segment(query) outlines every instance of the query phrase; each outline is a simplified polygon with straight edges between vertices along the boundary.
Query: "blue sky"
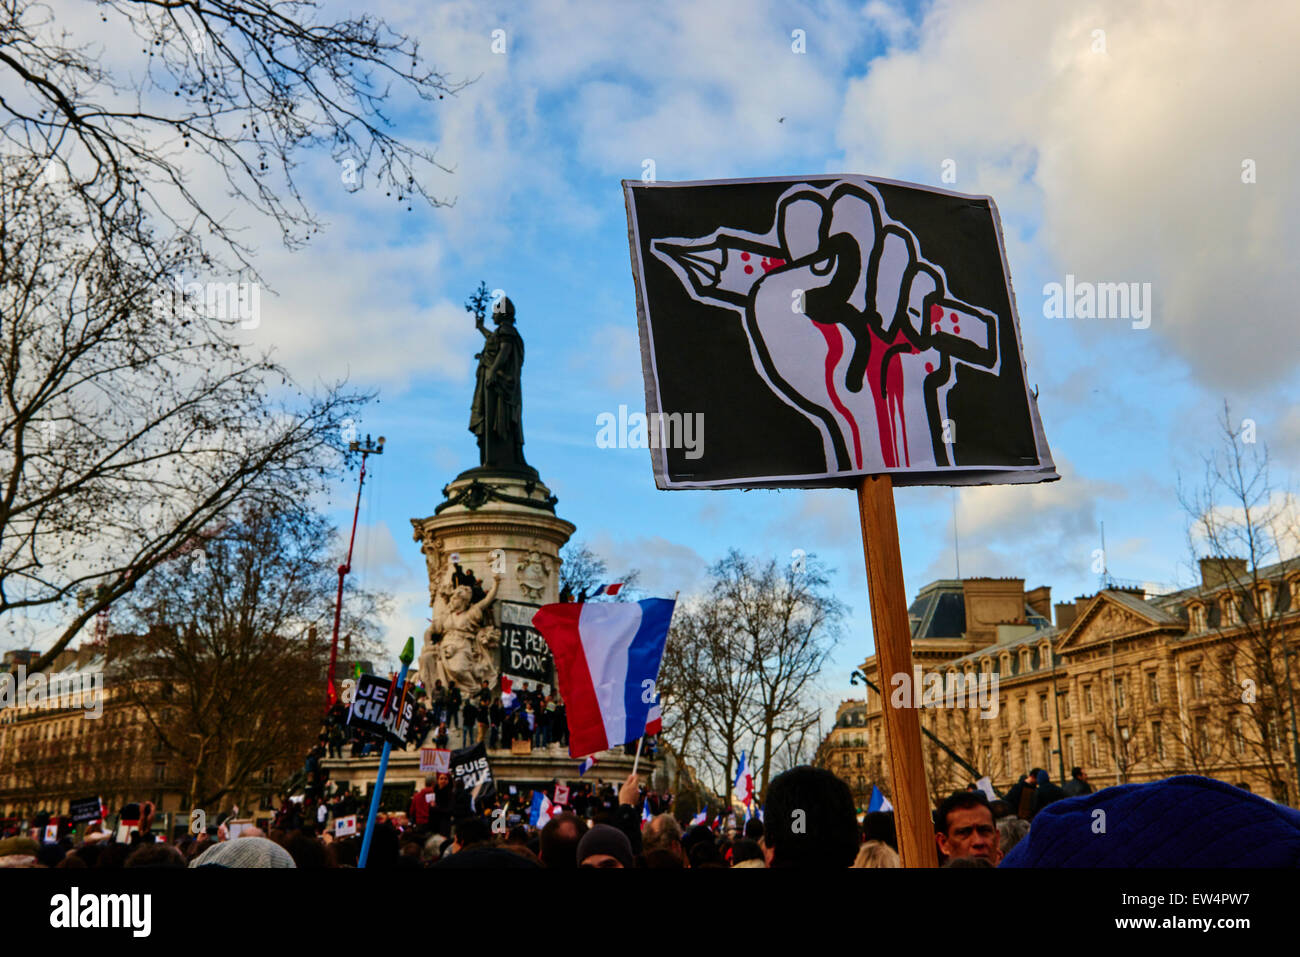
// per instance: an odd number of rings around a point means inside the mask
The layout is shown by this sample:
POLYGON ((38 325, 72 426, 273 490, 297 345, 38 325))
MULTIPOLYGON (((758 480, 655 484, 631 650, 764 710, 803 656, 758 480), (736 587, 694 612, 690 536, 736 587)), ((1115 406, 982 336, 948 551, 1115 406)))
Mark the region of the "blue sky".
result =
MULTIPOLYGON (((1104 520, 1111 574, 1139 581, 1190 585, 1190 557, 1174 485, 1180 471, 1193 479, 1215 438, 1214 416, 1226 397, 1238 418, 1253 417, 1284 482, 1300 461, 1295 316, 1300 91, 1290 71, 1300 16, 1292 5, 1206 2, 1177 9, 1145 2, 809 3, 381 3, 367 9, 420 38, 423 55, 450 78, 475 80, 457 95, 431 104, 400 99, 393 109, 398 134, 435 146, 451 172, 428 183, 454 207, 410 212, 371 190, 349 193, 333 160, 316 155, 298 172, 330 226, 305 253, 287 254, 267 231, 258 260, 270 288, 254 336, 306 383, 343 376, 382 395, 357 428, 389 439, 363 509, 354 574, 398 597, 387 644, 393 655, 428 615, 422 557, 411 537, 409 518, 431 514, 445 482, 478 460, 467 426, 477 334, 461 303, 481 279, 511 295, 528 351, 524 374, 526 455, 559 498, 558 511, 615 570, 637 566, 650 593, 690 592, 728 547, 784 559, 797 547, 825 558, 851 614, 822 691, 831 704, 852 695, 847 674, 873 649, 855 502, 851 491, 656 491, 647 451, 596 447, 596 416, 644 405, 621 179, 639 177, 650 159, 659 181, 846 172, 991 194, 999 205, 1031 382, 1062 481, 956 492, 962 572, 1051 585, 1057 601, 1097 589, 1091 565, 1104 520), (1092 282, 1151 282, 1155 310, 1147 330, 1122 320, 1044 318, 1043 287, 1070 274, 1092 282), (506 53, 493 53, 493 30, 505 30, 506 53), (1256 182, 1241 181, 1245 161, 1254 161, 1256 182)), ((930 579, 954 575, 952 490, 902 489, 896 494, 908 598, 930 579)), ((330 506, 340 526, 349 522, 355 479, 339 486, 330 506)))
MULTIPOLYGON (((432 513, 443 484, 477 459, 467 424, 476 336, 461 303, 482 278, 512 296, 528 351, 524 374, 526 455, 560 499, 558 511, 613 568, 639 567, 652 594, 689 593, 727 547, 784 559, 799 547, 836 567, 837 592, 851 609, 842 643, 822 682, 828 703, 852 695, 847 673, 873 649, 855 501, 850 491, 656 491, 647 451, 596 447, 596 416, 644 405, 621 178, 639 178, 649 158, 659 180, 854 172, 994 195, 1001 212, 1030 376, 1062 480, 1048 485, 958 490, 956 497, 963 574, 1022 576, 1064 600, 1097 589, 1092 560, 1104 520, 1111 574, 1136 581, 1190 584, 1186 521, 1173 490, 1179 472, 1194 479, 1215 435, 1214 416, 1226 397, 1239 417, 1253 417, 1286 478, 1300 451, 1292 297, 1296 274, 1283 250, 1296 248, 1296 133, 1278 121, 1300 107, 1280 44, 1297 32, 1297 15, 1250 4, 1202 4, 1172 20, 1157 4, 1100 3, 1065 11, 1034 3, 884 4, 661 4, 632 16, 610 4, 380 5, 396 26, 419 35, 425 55, 451 77, 476 81, 435 106, 402 103, 398 130, 434 145, 454 173, 431 182, 455 207, 409 214, 374 196, 347 194, 328 161, 313 167, 315 192, 332 225, 313 251, 293 257, 268 249, 266 277, 279 293, 257 333, 301 377, 341 375, 382 392, 359 429, 388 437, 358 545, 358 576, 399 596, 389 643, 393 651, 426 615, 422 563, 407 519, 432 513), (1153 322, 1044 318, 1043 287, 1070 273, 1081 280, 1153 283, 1153 322), (1257 182, 1241 182, 1243 160, 1255 160, 1257 182), (940 182, 945 160, 955 160, 956 182, 940 182), (496 29, 505 30, 506 54, 491 52, 496 29)), ((908 598, 930 579, 954 575, 952 490, 903 488, 896 493, 908 598)), ((337 519, 345 524, 352 487, 339 487, 337 519)))

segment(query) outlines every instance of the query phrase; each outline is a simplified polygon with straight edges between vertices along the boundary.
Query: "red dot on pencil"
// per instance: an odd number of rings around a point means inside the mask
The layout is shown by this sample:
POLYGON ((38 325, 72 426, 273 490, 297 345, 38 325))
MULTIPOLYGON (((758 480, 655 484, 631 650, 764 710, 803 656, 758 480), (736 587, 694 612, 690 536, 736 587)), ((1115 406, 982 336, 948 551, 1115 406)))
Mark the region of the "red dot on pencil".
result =
POLYGON ((955 312, 950 313, 950 318, 952 322, 956 323, 959 321, 958 316, 955 312))
POLYGON ((955 334, 960 334, 960 327, 956 325, 954 325, 953 332, 955 334))
POLYGON ((752 274, 753 270, 753 266, 747 265, 743 267, 746 274, 752 274))
POLYGON ((933 364, 929 362, 925 363, 925 369, 927 373, 933 372, 933 364))
POLYGON ((750 254, 746 252, 742 252, 741 257, 742 261, 748 261, 750 258, 750 254))

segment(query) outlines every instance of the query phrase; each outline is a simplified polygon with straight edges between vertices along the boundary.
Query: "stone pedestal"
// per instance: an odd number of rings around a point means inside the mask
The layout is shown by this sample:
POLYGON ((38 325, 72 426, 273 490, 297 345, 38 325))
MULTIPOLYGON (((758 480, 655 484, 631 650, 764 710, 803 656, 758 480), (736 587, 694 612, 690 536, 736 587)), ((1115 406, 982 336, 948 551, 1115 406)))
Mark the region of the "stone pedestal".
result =
POLYGON ((451 555, 458 554, 461 567, 486 584, 492 582, 494 570, 503 574, 496 599, 540 605, 559 601, 559 552, 577 527, 555 515, 556 499, 530 468, 527 472, 503 472, 484 467, 465 471, 443 489, 444 500, 429 518, 411 519, 415 540, 421 543, 430 580, 430 607, 434 601, 436 587, 451 555))

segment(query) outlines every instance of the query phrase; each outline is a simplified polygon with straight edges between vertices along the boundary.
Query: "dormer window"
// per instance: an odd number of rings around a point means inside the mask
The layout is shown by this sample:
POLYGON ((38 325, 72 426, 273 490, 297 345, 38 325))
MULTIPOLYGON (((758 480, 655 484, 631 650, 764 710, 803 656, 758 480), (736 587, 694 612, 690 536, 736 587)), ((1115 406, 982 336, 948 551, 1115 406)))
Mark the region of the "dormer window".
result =
POLYGON ((1199 603, 1194 603, 1188 606, 1189 630, 1193 633, 1199 633, 1206 631, 1206 611, 1205 606, 1199 603))
POLYGON ((1236 600, 1236 596, 1230 593, 1222 598, 1220 602, 1221 618, 1221 624, 1225 627, 1235 626, 1240 623, 1239 611, 1236 600))
POLYGON ((1273 610, 1273 599, 1272 590, 1270 586, 1266 584, 1260 586, 1257 592, 1257 600, 1260 617, 1265 619, 1271 617, 1273 610))
POLYGON ((1020 673, 1027 673, 1030 669, 1030 649, 1022 649, 1020 653, 1020 673))

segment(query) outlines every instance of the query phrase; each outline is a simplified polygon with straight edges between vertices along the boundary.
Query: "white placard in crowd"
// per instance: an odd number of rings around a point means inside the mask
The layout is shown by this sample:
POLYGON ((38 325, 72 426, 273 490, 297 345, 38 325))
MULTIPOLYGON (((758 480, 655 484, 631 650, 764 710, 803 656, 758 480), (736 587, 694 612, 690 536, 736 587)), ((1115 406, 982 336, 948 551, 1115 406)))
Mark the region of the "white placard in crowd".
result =
POLYGON ((420 765, 420 773, 450 773, 450 749, 421 748, 420 765))
POLYGON ((349 815, 335 820, 335 837, 339 838, 357 834, 357 819, 356 815, 349 815))

